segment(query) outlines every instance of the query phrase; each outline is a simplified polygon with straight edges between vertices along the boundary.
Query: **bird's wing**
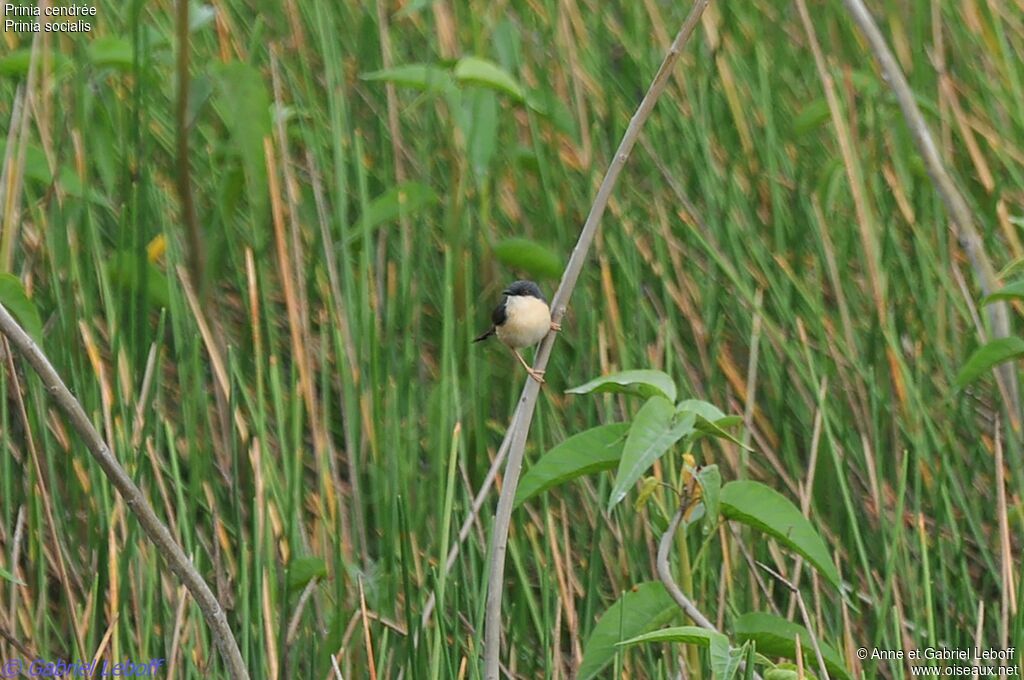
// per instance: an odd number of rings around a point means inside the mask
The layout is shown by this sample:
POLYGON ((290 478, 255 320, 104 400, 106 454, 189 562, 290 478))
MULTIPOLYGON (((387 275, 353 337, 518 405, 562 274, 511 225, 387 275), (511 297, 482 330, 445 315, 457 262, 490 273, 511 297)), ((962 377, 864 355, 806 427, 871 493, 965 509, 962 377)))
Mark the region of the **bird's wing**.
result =
POLYGON ((505 323, 507 316, 507 312, 506 307, 507 297, 502 300, 502 301, 493 311, 491 317, 493 326, 500 326, 505 323))

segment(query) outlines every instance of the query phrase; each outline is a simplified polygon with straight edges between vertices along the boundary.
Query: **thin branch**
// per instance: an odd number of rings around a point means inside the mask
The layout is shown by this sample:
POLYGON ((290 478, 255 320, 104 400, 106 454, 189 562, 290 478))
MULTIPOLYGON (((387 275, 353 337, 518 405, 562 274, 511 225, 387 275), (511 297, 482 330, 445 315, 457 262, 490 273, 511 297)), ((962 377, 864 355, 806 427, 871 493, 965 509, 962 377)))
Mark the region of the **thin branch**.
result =
MULTIPOLYGON (((941 159, 931 131, 922 114, 906 79, 885 39, 862 0, 843 0, 844 5, 866 39, 887 83, 898 100, 903 116, 928 172, 954 224, 958 241, 970 261, 976 281, 984 295, 992 294, 997 284, 995 270, 984 249, 984 245, 975 225, 974 218, 966 201, 941 159)), ((996 368, 996 377, 1006 405, 1013 430, 1020 431, 1020 404, 1015 369, 1013 363, 1004 363, 996 368)), ((992 335, 997 338, 1009 336, 1009 324, 1007 304, 1001 302, 987 306, 992 335)))
POLYGON ((0 306, 0 333, 8 338, 10 344, 32 367, 41 379, 49 395, 80 437, 107 477, 120 494, 146 534, 166 561, 169 568, 187 588, 201 610, 224 662, 229 677, 235 680, 248 679, 249 675, 228 623, 226 614, 208 585, 192 564, 164 524, 157 516, 139 488, 116 459, 94 426, 80 403, 69 390, 46 356, 1 303, 0 306))
MULTIPOLYGON (((638 138, 642 128, 667 85, 671 72, 685 45, 696 28, 703 12, 710 0, 696 0, 690 12, 665 57, 648 90, 631 120, 601 184, 552 302, 552 315, 555 322, 561 321, 618 178, 638 138)), ((487 680, 498 680, 501 633, 501 605, 506 551, 513 503, 520 475, 525 445, 540 388, 538 381, 527 380, 513 422, 508 459, 492 531, 485 623, 484 676, 487 680)), ((539 349, 535 365, 536 370, 545 370, 555 339, 555 334, 549 334, 539 349)))
POLYGON ((688 617, 703 628, 719 632, 715 625, 689 600, 675 581, 670 569, 669 555, 675 535, 683 519, 687 505, 685 502, 681 502, 659 542, 656 566, 659 578, 672 598, 688 617))
POLYGON ((784 585, 793 593, 798 604, 803 622, 808 633, 817 658, 819 672, 824 680, 828 680, 829 677, 822 652, 816 635, 814 633, 811 624, 811 620, 800 592, 796 585, 790 580, 785 578, 782 574, 763 562, 758 561, 757 565, 771 575, 777 580, 784 585))
MULTIPOLYGON (((659 542, 656 566, 659 578, 671 597, 690 619, 703 628, 720 633, 719 629, 704 615, 682 591, 672 576, 669 559, 669 554, 676 534, 684 516, 688 504, 686 500, 691 494, 686 494, 680 503, 678 508, 659 542)), ((755 670, 752 676, 758 680, 763 680, 755 670)))

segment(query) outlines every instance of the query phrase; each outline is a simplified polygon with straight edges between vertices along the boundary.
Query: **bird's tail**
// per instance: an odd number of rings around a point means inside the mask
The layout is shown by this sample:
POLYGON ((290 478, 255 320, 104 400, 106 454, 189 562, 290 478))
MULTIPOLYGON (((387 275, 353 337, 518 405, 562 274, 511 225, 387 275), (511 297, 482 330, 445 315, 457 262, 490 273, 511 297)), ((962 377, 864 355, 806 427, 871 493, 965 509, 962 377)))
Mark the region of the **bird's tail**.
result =
POLYGON ((492 326, 484 333, 479 336, 473 340, 474 343, 482 341, 486 339, 495 334, 495 328, 496 327, 492 326))

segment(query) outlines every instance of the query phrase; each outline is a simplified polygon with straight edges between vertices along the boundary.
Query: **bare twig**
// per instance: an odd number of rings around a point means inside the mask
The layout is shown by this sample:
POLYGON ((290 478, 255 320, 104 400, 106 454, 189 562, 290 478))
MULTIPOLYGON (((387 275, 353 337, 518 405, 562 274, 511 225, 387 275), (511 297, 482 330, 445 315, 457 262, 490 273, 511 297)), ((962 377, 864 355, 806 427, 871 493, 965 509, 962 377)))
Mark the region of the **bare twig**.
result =
POLYGON ((165 559, 170 570, 180 579, 197 603, 206 621, 229 675, 233 680, 248 679, 249 675, 227 620, 227 616, 208 585, 192 564, 164 524, 157 516, 139 488, 116 459, 94 426, 80 403, 69 390, 46 356, 4 307, 0 304, 0 333, 7 337, 10 343, 28 362, 39 376, 50 396, 84 442, 87 448, 137 519, 142 529, 165 559))
MULTIPOLYGON (((659 578, 671 597, 690 619, 703 628, 717 632, 721 632, 696 606, 682 591, 672 576, 669 558, 669 554, 677 531, 684 517, 688 504, 687 499, 692 495, 686 494, 679 504, 678 508, 659 542, 656 566, 659 578)), ((754 670, 753 675, 757 680, 761 680, 761 676, 754 670)))
MULTIPOLYGON (((862 0, 843 0, 844 5, 866 39, 887 83, 897 99, 908 127, 929 174, 954 224, 958 241, 970 261, 976 281, 984 296, 992 293, 998 282, 993 266, 986 253, 969 206, 942 161, 930 129, 922 115, 907 81, 885 39, 862 0)), ((1020 431, 1020 404, 1015 369, 1013 363, 1004 363, 996 368, 996 377, 1006 405, 1013 430, 1020 431)), ((1009 336, 1009 321, 1006 303, 1000 302, 987 306, 991 333, 996 338, 1009 336)))
MULTIPOLYGON (((604 177, 552 302, 552 315, 555 322, 561 321, 618 178, 639 136, 641 130, 666 86, 674 66, 710 0, 696 0, 690 12, 672 44, 641 103, 632 118, 604 177)), ((520 475, 524 450, 540 387, 537 381, 527 380, 513 422, 507 465, 492 531, 485 623, 484 675, 487 680, 498 680, 501 632, 501 604, 506 550, 513 503, 520 475)), ((538 351, 534 369, 545 370, 554 343, 555 335, 549 334, 538 351)))
POLYGON ((659 545, 656 565, 659 578, 670 595, 687 616, 701 627, 718 632, 716 627, 685 595, 672 576, 669 559, 669 555, 675 535, 682 521, 688 504, 682 501, 660 540, 659 545))

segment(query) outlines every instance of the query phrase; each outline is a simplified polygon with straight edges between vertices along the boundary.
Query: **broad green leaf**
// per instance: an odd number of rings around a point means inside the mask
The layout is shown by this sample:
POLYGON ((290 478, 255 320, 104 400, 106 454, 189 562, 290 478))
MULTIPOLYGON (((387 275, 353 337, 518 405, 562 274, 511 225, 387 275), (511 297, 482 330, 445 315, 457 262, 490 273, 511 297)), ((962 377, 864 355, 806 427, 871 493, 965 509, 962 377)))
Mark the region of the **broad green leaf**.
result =
POLYGON ((1024 356, 1024 339, 1014 336, 992 340, 978 348, 971 356, 956 377, 955 384, 960 388, 972 382, 999 364, 1024 356))
POLYGON ((703 628, 692 626, 682 626, 656 630, 617 644, 621 646, 633 645, 641 643, 659 643, 672 642, 686 644, 693 644, 710 649, 711 666, 718 680, 728 680, 734 677, 739 668, 742 650, 731 648, 728 638, 723 634, 703 628))
POLYGON ((629 427, 629 423, 614 423, 595 427, 570 437, 550 450, 524 474, 518 486, 514 505, 517 507, 526 501, 556 486, 586 474, 614 469, 620 460, 625 439, 629 427))
POLYGON ((451 74, 448 70, 435 65, 419 63, 421 64, 408 64, 362 74, 359 78, 369 81, 378 81, 391 82, 401 86, 409 87, 427 92, 443 92, 454 88, 454 83, 451 74))
POLYGON ((722 489, 720 496, 721 514, 728 519, 746 524, 770 535, 806 559, 836 588, 840 588, 839 577, 829 552, 822 538, 794 504, 778 492, 759 482, 742 480, 728 483, 722 489))
POLYGON ((706 401, 691 399, 680 402, 677 406, 677 410, 684 412, 694 412, 697 416, 696 427, 701 433, 728 440, 742 447, 749 449, 743 445, 741 441, 728 432, 723 428, 742 423, 742 418, 738 416, 727 416, 718 408, 706 401))
POLYGON ((469 83, 478 85, 511 95, 516 101, 524 101, 524 91, 517 81, 506 71, 496 64, 490 61, 475 57, 465 57, 456 64, 454 71, 455 78, 461 84, 469 83))
POLYGON ((728 638, 720 633, 696 626, 680 626, 661 629, 640 635, 616 644, 620 646, 630 646, 642 643, 660 643, 671 642, 698 645, 702 647, 708 647, 714 642, 728 646, 728 638))
POLYGON ((681 411, 692 412, 708 421, 714 422, 728 417, 722 411, 712 404, 705 401, 694 399, 689 399, 677 403, 677 409, 681 411))
POLYGON ((696 417, 693 413, 681 414, 677 412, 671 401, 661 396, 653 396, 641 408, 632 422, 619 465, 608 506, 609 511, 624 498, 628 491, 650 466, 674 444, 685 436, 693 432, 696 417))
MULTIPOLYGON (((734 623, 734 632, 737 640, 742 641, 752 640, 756 643, 757 651, 769 657, 781 657, 796 660, 796 637, 800 635, 804 667, 813 671, 819 667, 811 636, 803 626, 768 613, 754 612, 740 616, 734 623)), ((834 648, 823 640, 819 639, 818 643, 827 669, 831 677, 852 680, 851 674, 847 670, 841 657, 834 648)))
MULTIPOLYGON (((0 76, 24 77, 28 74, 31 58, 31 48, 26 47, 11 51, 0 59, 0 76)), ((72 62, 64 54, 57 52, 52 52, 50 58, 53 72, 58 75, 72 71, 72 62)), ((38 58, 42 61, 42 55, 38 58)))
POLYGON ((107 272, 113 284, 125 292, 136 293, 144 288, 144 293, 149 305, 156 308, 170 308, 170 290, 168 280, 165 273, 148 260, 144 260, 142 268, 142 280, 139 276, 139 270, 136 258, 132 253, 123 252, 113 255, 107 264, 107 272))
POLYGON ((0 579, 8 581, 20 586, 24 586, 26 584, 15 576, 15 575, 0 567, 0 579))
POLYGON ((736 437, 723 428, 728 427, 742 423, 742 418, 739 416, 728 416, 716 421, 710 421, 698 415, 696 422, 696 427, 702 434, 728 440, 737 445, 748 450, 753 450, 746 446, 736 437))
POLYGON ((489 173, 492 160, 497 148, 498 105, 496 96, 492 91, 482 90, 474 90, 463 94, 462 98, 464 131, 466 138, 468 156, 475 175, 478 179, 485 178, 489 173))
POLYGON ((98 66, 112 67, 122 70, 128 70, 132 68, 133 62, 133 52, 132 45, 124 38, 116 36, 105 36, 97 38, 90 42, 87 51, 89 59, 92 63, 98 66))
POLYGON ((399 184, 389 189, 370 202, 366 209, 363 219, 367 222, 367 226, 371 229, 383 223, 395 220, 404 215, 408 216, 437 202, 437 196, 427 185, 417 182, 412 181, 399 184))
POLYGON ((19 323, 37 345, 42 346, 42 325, 39 313, 35 305, 27 295, 19 279, 10 273, 0 273, 0 302, 19 323))
POLYGON ((23 76, 27 75, 30 65, 31 57, 31 48, 22 48, 9 52, 6 56, 0 57, 0 75, 17 76, 23 76))
POLYGON ((610 392, 621 392, 635 394, 646 397, 660 395, 673 402, 676 397, 676 387, 673 381, 666 373, 656 370, 628 370, 594 379, 584 384, 565 391, 570 394, 580 394, 610 392))
POLYGON ((324 559, 316 556, 303 556, 293 560, 289 566, 288 571, 288 588, 293 591, 302 589, 314 578, 324 578, 327 574, 326 563, 324 559))
POLYGON ((679 610, 661 583, 652 581, 639 584, 625 594, 602 614, 584 645, 583 659, 577 674, 577 680, 589 680, 597 676, 604 667, 613 659, 620 641, 627 640, 662 626, 674 617, 679 610))
POLYGON ((271 131, 269 94, 260 72, 254 67, 242 62, 231 62, 214 68, 216 88, 215 107, 228 130, 235 151, 241 159, 245 177, 246 189, 253 212, 257 216, 266 214, 268 197, 264 139, 271 131))
POLYGON ((504 240, 494 245, 493 250, 497 259, 511 269, 525 272, 537 278, 558 278, 562 271, 562 262, 556 254, 545 246, 531 240, 517 237, 504 240))
POLYGON ((695 477, 702 490, 702 497, 705 508, 708 525, 713 527, 717 522, 720 506, 721 476, 717 465, 709 465, 700 469, 695 477))
POLYGON ((1007 300, 1017 300, 1024 299, 1024 279, 1010 284, 999 290, 994 292, 983 299, 982 303, 987 305, 998 301, 1007 300))

